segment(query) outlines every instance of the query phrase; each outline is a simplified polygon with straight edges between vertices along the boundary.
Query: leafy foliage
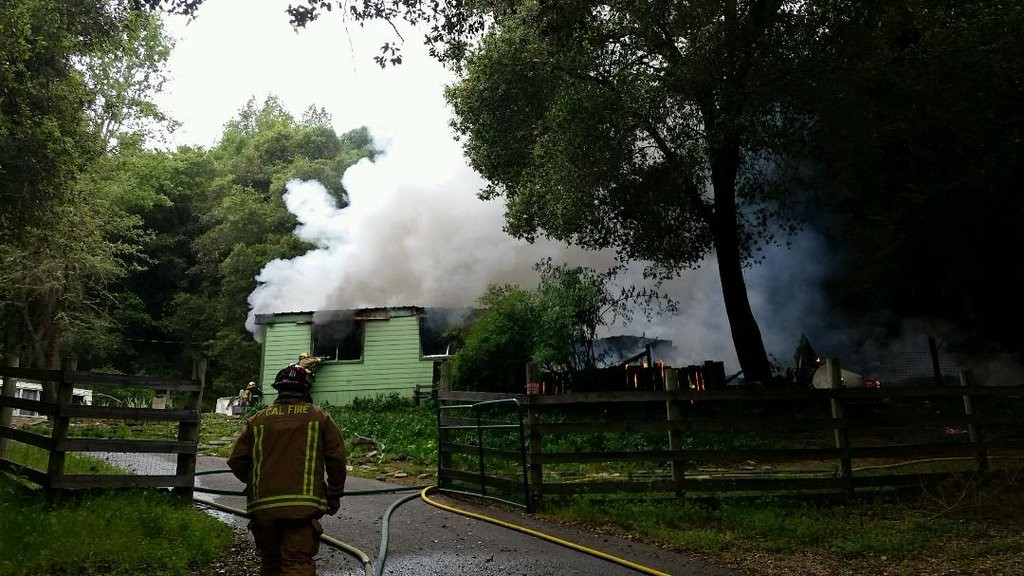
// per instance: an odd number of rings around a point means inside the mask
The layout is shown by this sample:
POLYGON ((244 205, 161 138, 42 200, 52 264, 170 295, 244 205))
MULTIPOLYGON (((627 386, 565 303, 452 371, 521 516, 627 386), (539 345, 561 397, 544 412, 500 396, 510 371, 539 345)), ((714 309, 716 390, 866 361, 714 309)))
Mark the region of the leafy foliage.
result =
POLYGON ((458 389, 509 391, 519 391, 525 381, 525 366, 533 355, 537 313, 534 294, 520 288, 509 286, 490 286, 480 300, 480 305, 485 309, 478 317, 467 335, 463 345, 456 354, 451 369, 452 387, 458 389))
POLYGON ((149 141, 163 142, 166 133, 176 128, 178 124, 170 120, 151 99, 162 90, 167 79, 164 69, 173 47, 173 41, 164 34, 162 21, 156 14, 137 11, 127 11, 121 21, 118 35, 79 60, 78 66, 84 75, 86 84, 95 97, 88 111, 93 124, 109 151, 119 147, 139 146, 149 141))
POLYGON ((634 286, 620 287, 618 293, 613 292, 615 279, 622 269, 616 266, 600 274, 591 268, 556 265, 546 261, 537 264, 540 279, 537 289, 530 291, 514 286, 490 286, 480 300, 483 311, 470 328, 453 361, 451 377, 453 386, 466 389, 519 392, 524 387, 527 362, 553 370, 583 370, 594 367, 597 361, 593 345, 599 329, 619 321, 629 321, 633 305, 648 313, 656 307, 674 309, 675 303, 654 289, 640 289, 634 286))
POLYGON ((1024 96, 1024 33, 1020 25, 1024 15, 1022 3, 961 2, 957 3, 909 2, 880 4, 854 4, 830 11, 831 2, 821 6, 824 36, 823 66, 835 67, 825 76, 826 88, 816 94, 823 170, 821 186, 833 217, 824 227, 841 259, 833 294, 844 308, 879 322, 908 317, 929 319, 936 336, 978 347, 996 346, 1015 351, 1024 351, 1024 338, 1016 319, 1024 316, 1024 305, 1013 289, 1024 281, 1020 267, 1008 266, 1001 247, 1024 245, 1024 231, 1019 224, 1024 214, 1024 165, 1021 145, 1024 122, 1019 103, 1024 96), (954 325, 959 336, 937 329, 942 322, 954 325))
POLYGON ((74 57, 86 54, 116 32, 116 15, 107 3, 69 3, 58 0, 23 0, 0 4, 0 86, 4 87, 4 96, 0 103, 0 195, 4 208, 0 213, 0 227, 9 235, 30 222, 38 223, 51 200, 58 199, 72 187, 81 170, 103 150, 84 112, 93 97, 74 65, 74 57))

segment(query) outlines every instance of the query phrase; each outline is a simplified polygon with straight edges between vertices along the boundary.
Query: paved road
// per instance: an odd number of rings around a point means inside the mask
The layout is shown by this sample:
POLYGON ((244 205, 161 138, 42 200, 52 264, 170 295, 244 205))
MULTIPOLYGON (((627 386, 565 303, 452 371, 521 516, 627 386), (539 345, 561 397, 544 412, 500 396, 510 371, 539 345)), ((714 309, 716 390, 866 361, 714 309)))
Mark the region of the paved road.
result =
MULTIPOLYGON (((522 533, 436 508, 416 498, 398 507, 392 514, 385 571, 386 576, 546 576, 594 575, 607 576, 634 575, 642 572, 522 533)), ((681 555, 608 535, 602 535, 539 521, 529 515, 486 507, 435 493, 431 498, 442 503, 534 529, 668 574, 702 576, 739 576, 739 572, 706 565, 681 555)), ((342 499, 342 510, 335 516, 322 519, 325 533, 362 550, 372 559, 377 558, 380 545, 382 516, 390 505, 408 493, 350 496, 342 499)), ((359 561, 345 553, 323 545, 317 559, 321 574, 335 576, 362 576, 364 571, 359 561)), ((197 485, 224 490, 241 490, 242 485, 229 474, 197 476, 197 485)), ((354 490, 395 486, 373 480, 351 477, 345 487, 354 490)), ((228 506, 244 509, 244 498, 196 493, 198 497, 207 498, 228 506)), ((223 458, 200 457, 198 470, 227 469, 223 458)), ((222 516, 226 521, 243 522, 222 516)))

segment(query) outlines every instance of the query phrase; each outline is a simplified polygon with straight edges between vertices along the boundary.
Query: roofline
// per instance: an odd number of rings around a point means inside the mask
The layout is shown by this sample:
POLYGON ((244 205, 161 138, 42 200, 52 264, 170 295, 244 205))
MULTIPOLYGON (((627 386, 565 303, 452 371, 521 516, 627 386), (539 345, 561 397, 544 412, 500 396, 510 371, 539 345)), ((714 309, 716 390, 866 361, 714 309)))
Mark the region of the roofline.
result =
POLYGON ((335 309, 312 311, 295 311, 260 314, 255 314, 255 324, 259 325, 272 324, 284 317, 289 316, 307 316, 311 317, 316 314, 344 313, 363 314, 370 314, 383 312, 388 313, 395 311, 411 312, 415 315, 421 315, 425 313, 425 308, 420 306, 405 305, 407 306, 366 307, 347 309, 335 309))

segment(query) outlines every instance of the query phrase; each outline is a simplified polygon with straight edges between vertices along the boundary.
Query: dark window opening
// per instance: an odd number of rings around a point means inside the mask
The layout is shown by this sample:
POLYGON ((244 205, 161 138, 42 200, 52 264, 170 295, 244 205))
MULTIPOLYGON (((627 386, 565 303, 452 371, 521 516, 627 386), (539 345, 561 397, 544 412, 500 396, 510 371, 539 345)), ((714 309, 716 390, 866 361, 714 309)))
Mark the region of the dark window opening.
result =
POLYGON ((364 323, 354 318, 352 313, 346 314, 335 314, 330 318, 320 322, 315 322, 313 326, 313 355, 332 361, 361 360, 363 348, 364 323))
POLYGON ((427 308, 420 318, 420 337, 421 351, 424 356, 445 355, 454 354, 461 345, 469 326, 473 321, 474 310, 470 308, 427 308))

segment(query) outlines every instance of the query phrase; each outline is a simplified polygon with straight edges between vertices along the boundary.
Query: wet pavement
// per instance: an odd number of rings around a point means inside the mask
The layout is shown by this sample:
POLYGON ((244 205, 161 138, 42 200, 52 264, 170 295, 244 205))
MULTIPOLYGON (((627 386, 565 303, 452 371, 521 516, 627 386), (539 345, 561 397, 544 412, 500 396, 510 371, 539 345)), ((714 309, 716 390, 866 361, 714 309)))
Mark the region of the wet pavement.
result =
MULTIPOLYGON (((392 513, 384 572, 376 576, 546 576, 594 575, 611 576, 656 573, 638 570, 510 529, 434 507, 417 497, 397 507, 392 513)), ((707 565, 682 555, 645 544, 538 520, 527 514, 493 507, 434 492, 429 497, 440 503, 536 530, 654 571, 676 575, 713 576, 739 576, 739 572, 707 565)), ((373 560, 378 557, 382 533, 382 518, 389 506, 412 492, 390 494, 352 495, 343 498, 340 513, 321 520, 326 534, 361 550, 373 560)), ((323 545, 317 559, 319 574, 335 576, 362 576, 366 573, 360 561, 348 553, 323 545)), ((221 490, 242 490, 242 484, 229 474, 197 476, 197 486, 221 490)), ((369 479, 350 477, 345 485, 348 490, 376 489, 399 486, 369 479)), ((244 510, 244 497, 197 493, 196 497, 244 510)), ((197 470, 225 470, 224 458, 200 457, 197 470)), ((244 526, 245 520, 214 513, 220 518, 244 526)))

